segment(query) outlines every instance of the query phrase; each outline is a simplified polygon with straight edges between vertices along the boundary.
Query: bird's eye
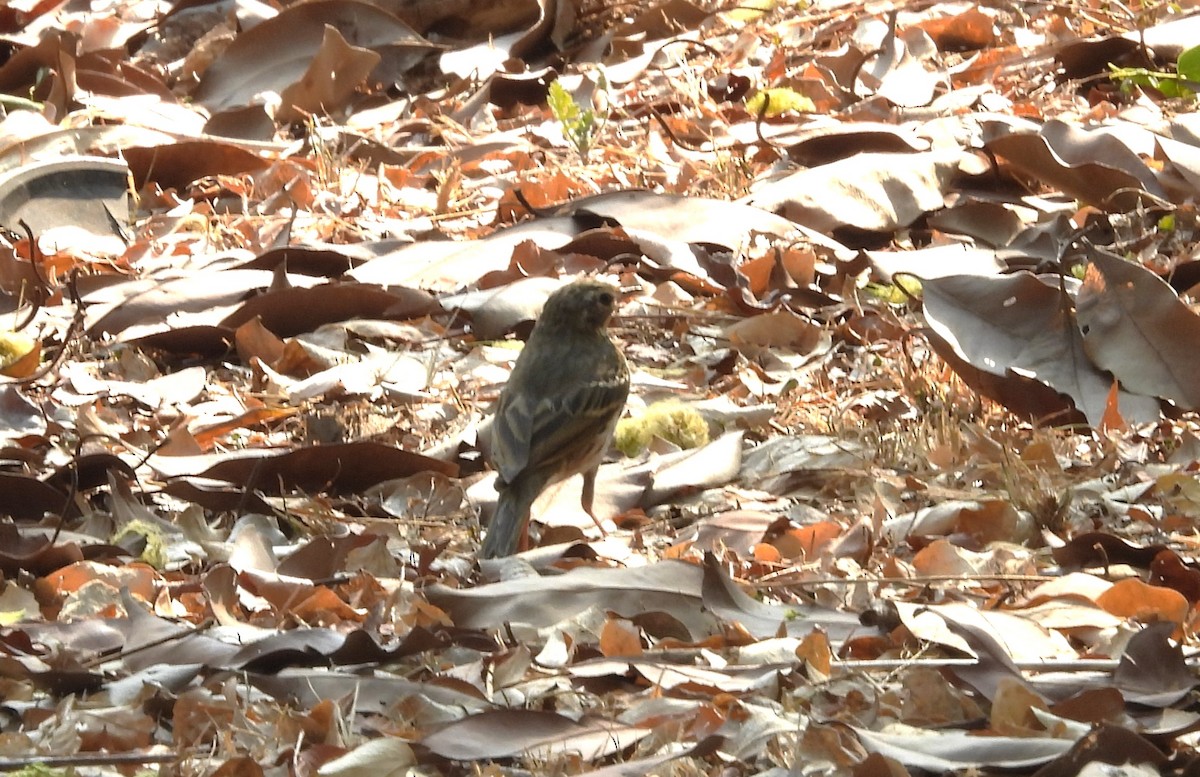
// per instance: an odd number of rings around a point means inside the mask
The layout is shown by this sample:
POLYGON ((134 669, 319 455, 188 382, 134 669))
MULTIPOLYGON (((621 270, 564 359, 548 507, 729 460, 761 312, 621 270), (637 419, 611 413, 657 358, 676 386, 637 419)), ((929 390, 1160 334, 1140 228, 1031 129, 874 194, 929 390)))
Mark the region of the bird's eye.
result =
POLYGON ((612 305, 614 302, 614 298, 612 294, 607 292, 602 292, 599 296, 600 302, 604 305, 612 305))

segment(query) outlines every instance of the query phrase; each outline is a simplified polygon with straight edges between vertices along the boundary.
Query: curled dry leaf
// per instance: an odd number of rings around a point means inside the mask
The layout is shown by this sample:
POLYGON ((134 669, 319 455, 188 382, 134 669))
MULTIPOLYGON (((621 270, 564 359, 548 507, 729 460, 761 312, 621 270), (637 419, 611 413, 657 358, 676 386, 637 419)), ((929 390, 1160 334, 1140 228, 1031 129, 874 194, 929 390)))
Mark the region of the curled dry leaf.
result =
POLYGON ((1144 268, 1105 253, 1098 253, 1093 256, 1077 300, 1078 316, 1083 332, 1083 346, 1098 366, 1113 373, 1127 390, 1168 399, 1182 407, 1190 409, 1200 408, 1200 359, 1188 345, 1192 337, 1200 336, 1200 318, 1183 304, 1165 283, 1144 268))
MULTIPOLYGON (((302 82, 325 47, 327 59, 338 46, 335 39, 326 38, 330 27, 345 45, 374 52, 373 58, 380 79, 393 80, 436 48, 397 18, 378 7, 353 0, 319 0, 291 7, 242 33, 204 73, 192 97, 211 111, 217 112, 252 104, 262 92, 285 93, 290 87, 296 97, 311 101, 313 94, 297 91, 294 85, 302 82)), ((362 55, 343 48, 355 61, 356 72, 367 61, 362 55)))

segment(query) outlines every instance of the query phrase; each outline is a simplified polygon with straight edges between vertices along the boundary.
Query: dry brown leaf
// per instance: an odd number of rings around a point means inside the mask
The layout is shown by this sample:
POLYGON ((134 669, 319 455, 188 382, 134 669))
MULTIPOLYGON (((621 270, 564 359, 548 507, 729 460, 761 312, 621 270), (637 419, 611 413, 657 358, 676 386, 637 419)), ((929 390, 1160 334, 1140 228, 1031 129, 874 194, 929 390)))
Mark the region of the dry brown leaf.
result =
POLYGON ((615 657, 626 656, 635 657, 643 654, 641 639, 638 629, 628 620, 610 618, 605 621, 601 631, 598 645, 602 654, 607 657, 615 657))
POLYGON ((1200 319, 1181 302, 1166 284, 1142 267, 1104 253, 1097 253, 1093 257, 1077 300, 1077 316, 1084 332, 1083 346, 1097 365, 1112 372, 1127 390, 1168 399, 1185 408, 1200 408, 1200 362, 1187 344, 1193 336, 1200 336, 1200 319))
POLYGON ((264 90, 281 94, 291 86, 303 81, 326 40, 326 27, 332 27, 350 46, 371 50, 380 55, 378 77, 393 78, 417 62, 435 48, 401 21, 380 8, 353 0, 320 0, 284 9, 280 14, 241 33, 205 72, 192 97, 213 112, 242 107, 253 103, 264 90))
POLYGON ((280 93, 281 103, 276 119, 282 122, 299 120, 313 114, 322 115, 333 113, 343 108, 355 91, 382 61, 381 55, 376 52, 348 44, 335 27, 326 24, 322 41, 306 71, 300 79, 284 88, 280 93))
POLYGON ((963 159, 958 152, 930 151, 910 154, 884 154, 866 153, 794 174, 760 188, 747 199, 748 204, 780 215, 818 231, 829 232, 845 227, 862 230, 887 231, 906 226, 927 212, 941 209, 947 193, 963 159))
POLYGON ((1145 621, 1163 620, 1178 624, 1183 622, 1189 610, 1188 602, 1181 594, 1168 588, 1148 585, 1136 579, 1120 580, 1096 599, 1097 604, 1109 612, 1117 616, 1145 621))

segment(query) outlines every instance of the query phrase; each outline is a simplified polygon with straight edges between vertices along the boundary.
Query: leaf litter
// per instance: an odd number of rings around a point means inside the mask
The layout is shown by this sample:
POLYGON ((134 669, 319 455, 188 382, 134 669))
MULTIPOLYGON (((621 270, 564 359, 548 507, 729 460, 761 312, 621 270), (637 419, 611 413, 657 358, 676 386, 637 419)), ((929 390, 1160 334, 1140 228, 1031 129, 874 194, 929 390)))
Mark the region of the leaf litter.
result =
POLYGON ((437 4, 317 0, 275 7, 244 2, 111 4, 102 10, 15 3, 0 18, 12 54, 0 68, 0 187, 3 383, 0 387, 0 636, 6 663, 0 767, 44 766, 107 774, 139 765, 172 773, 437 774, 582 773, 897 774, 994 769, 1072 775, 1101 764, 1180 775, 1194 770, 1198 487, 1194 341, 1199 137, 1194 112, 1195 14, 1186 5, 983 7, 942 4, 885 11, 860 4, 557 1, 437 4), (496 498, 486 452, 488 414, 546 295, 579 275, 601 275, 626 291, 613 332, 634 370, 627 422, 671 416, 705 432, 680 435, 661 422, 601 468, 594 526, 569 480, 538 500, 530 551, 479 565, 474 557, 496 498))

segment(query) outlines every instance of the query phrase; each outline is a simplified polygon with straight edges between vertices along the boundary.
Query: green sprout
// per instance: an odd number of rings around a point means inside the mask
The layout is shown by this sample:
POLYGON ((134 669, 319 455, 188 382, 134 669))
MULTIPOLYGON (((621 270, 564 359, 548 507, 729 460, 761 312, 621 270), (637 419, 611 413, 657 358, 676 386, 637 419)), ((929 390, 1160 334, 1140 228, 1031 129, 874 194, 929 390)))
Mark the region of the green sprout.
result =
POLYGON ((868 283, 864 288, 864 294, 885 304, 902 305, 921 296, 921 285, 919 280, 910 276, 904 277, 894 277, 892 284, 874 283, 868 283))
POLYGON ((1141 68, 1124 68, 1109 64, 1112 78, 1121 85, 1122 90, 1131 89, 1133 85, 1152 88, 1169 98, 1194 97, 1200 89, 1200 46, 1196 46, 1182 52, 1177 60, 1175 72, 1157 71, 1141 68))
MULTIPOLYGON (((548 103, 552 116, 562 125, 564 135, 584 160, 587 158, 599 126, 595 112, 590 108, 584 108, 576 102, 570 93, 556 80, 549 86, 548 103)), ((601 72, 598 86, 602 89, 607 88, 607 80, 601 72)))
POLYGON ((162 529, 147 521, 136 519, 129 522, 112 536, 111 541, 115 544, 130 536, 140 537, 144 540, 145 544, 140 557, 142 561, 157 569, 164 569, 168 562, 168 542, 165 534, 162 529))

